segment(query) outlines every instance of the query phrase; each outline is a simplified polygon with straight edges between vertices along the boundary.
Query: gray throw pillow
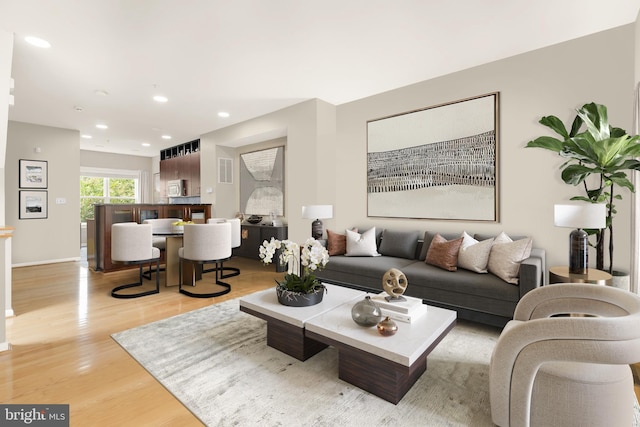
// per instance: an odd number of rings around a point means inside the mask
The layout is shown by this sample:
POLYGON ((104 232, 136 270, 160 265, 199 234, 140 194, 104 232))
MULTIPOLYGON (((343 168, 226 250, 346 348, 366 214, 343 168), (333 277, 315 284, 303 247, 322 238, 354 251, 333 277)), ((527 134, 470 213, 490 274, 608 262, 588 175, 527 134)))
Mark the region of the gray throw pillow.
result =
POLYGON ((378 252, 383 255, 388 256, 410 259, 415 259, 415 253, 419 237, 419 231, 398 231, 385 229, 382 235, 381 243, 378 252))

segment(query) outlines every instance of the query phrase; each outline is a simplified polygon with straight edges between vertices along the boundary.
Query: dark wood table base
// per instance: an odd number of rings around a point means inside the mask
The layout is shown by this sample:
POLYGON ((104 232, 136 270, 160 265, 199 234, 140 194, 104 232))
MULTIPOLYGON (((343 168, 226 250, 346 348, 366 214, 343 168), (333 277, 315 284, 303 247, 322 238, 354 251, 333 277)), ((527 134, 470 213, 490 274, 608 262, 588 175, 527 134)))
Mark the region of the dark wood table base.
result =
POLYGON ((367 352, 308 330, 287 323, 246 307, 240 306, 240 310, 267 321, 267 345, 302 361, 306 360, 329 346, 336 348, 339 353, 339 378, 394 404, 398 403, 426 370, 427 366, 427 356, 457 323, 451 323, 438 339, 431 344, 420 357, 409 366, 403 365, 367 352))
POLYGON ((304 331, 307 337, 334 347, 339 351, 339 378, 394 404, 398 403, 426 370, 427 366, 427 356, 455 325, 454 321, 439 338, 430 345, 420 357, 409 366, 403 365, 342 343, 310 331, 304 331))
POLYGON ((264 314, 255 311, 246 307, 240 306, 240 310, 249 314, 267 321, 267 345, 293 357, 301 361, 306 360, 328 347, 327 345, 311 339, 305 335, 305 329, 287 323, 264 314))

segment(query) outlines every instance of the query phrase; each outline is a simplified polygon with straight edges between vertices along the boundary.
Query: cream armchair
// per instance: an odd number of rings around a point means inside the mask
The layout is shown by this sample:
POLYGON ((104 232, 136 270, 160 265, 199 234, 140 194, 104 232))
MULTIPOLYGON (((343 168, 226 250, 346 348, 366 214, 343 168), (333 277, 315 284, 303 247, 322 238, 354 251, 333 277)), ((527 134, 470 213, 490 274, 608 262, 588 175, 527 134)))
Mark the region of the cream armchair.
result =
POLYGON ((493 422, 499 426, 632 426, 635 399, 632 374, 629 365, 640 361, 640 297, 624 290, 589 284, 556 284, 538 288, 526 294, 517 305, 513 320, 506 325, 495 346, 490 365, 490 397, 493 422))

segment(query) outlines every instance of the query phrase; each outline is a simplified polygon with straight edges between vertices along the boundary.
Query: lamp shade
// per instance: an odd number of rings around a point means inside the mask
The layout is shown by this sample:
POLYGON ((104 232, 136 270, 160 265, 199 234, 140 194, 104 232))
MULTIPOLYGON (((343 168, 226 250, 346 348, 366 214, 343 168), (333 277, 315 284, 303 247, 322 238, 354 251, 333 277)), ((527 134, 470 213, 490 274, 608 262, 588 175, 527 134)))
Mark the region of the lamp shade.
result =
POLYGON ((327 219, 333 217, 333 205, 309 205, 302 207, 302 218, 307 219, 327 219))
POLYGON ((554 226, 587 229, 601 229, 606 227, 606 204, 585 203, 579 204, 560 204, 554 205, 554 226))

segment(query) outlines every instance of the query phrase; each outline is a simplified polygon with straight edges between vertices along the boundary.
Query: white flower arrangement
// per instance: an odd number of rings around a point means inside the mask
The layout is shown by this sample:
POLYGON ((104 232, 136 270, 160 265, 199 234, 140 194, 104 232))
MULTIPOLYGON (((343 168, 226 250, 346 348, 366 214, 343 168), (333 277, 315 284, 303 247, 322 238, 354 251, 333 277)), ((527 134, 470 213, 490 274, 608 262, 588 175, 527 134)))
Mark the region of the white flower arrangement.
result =
POLYGON ((316 239, 310 238, 300 247, 297 243, 287 240, 281 241, 273 238, 269 241, 264 241, 259 249, 259 255, 263 264, 269 264, 273 262, 276 251, 280 250, 279 261, 280 265, 287 265, 287 273, 284 278, 284 282, 278 282, 279 285, 289 290, 307 293, 312 292, 318 288, 323 286, 315 277, 314 273, 323 269, 329 261, 329 254, 326 248, 316 239), (302 272, 299 271, 302 266, 302 272))

